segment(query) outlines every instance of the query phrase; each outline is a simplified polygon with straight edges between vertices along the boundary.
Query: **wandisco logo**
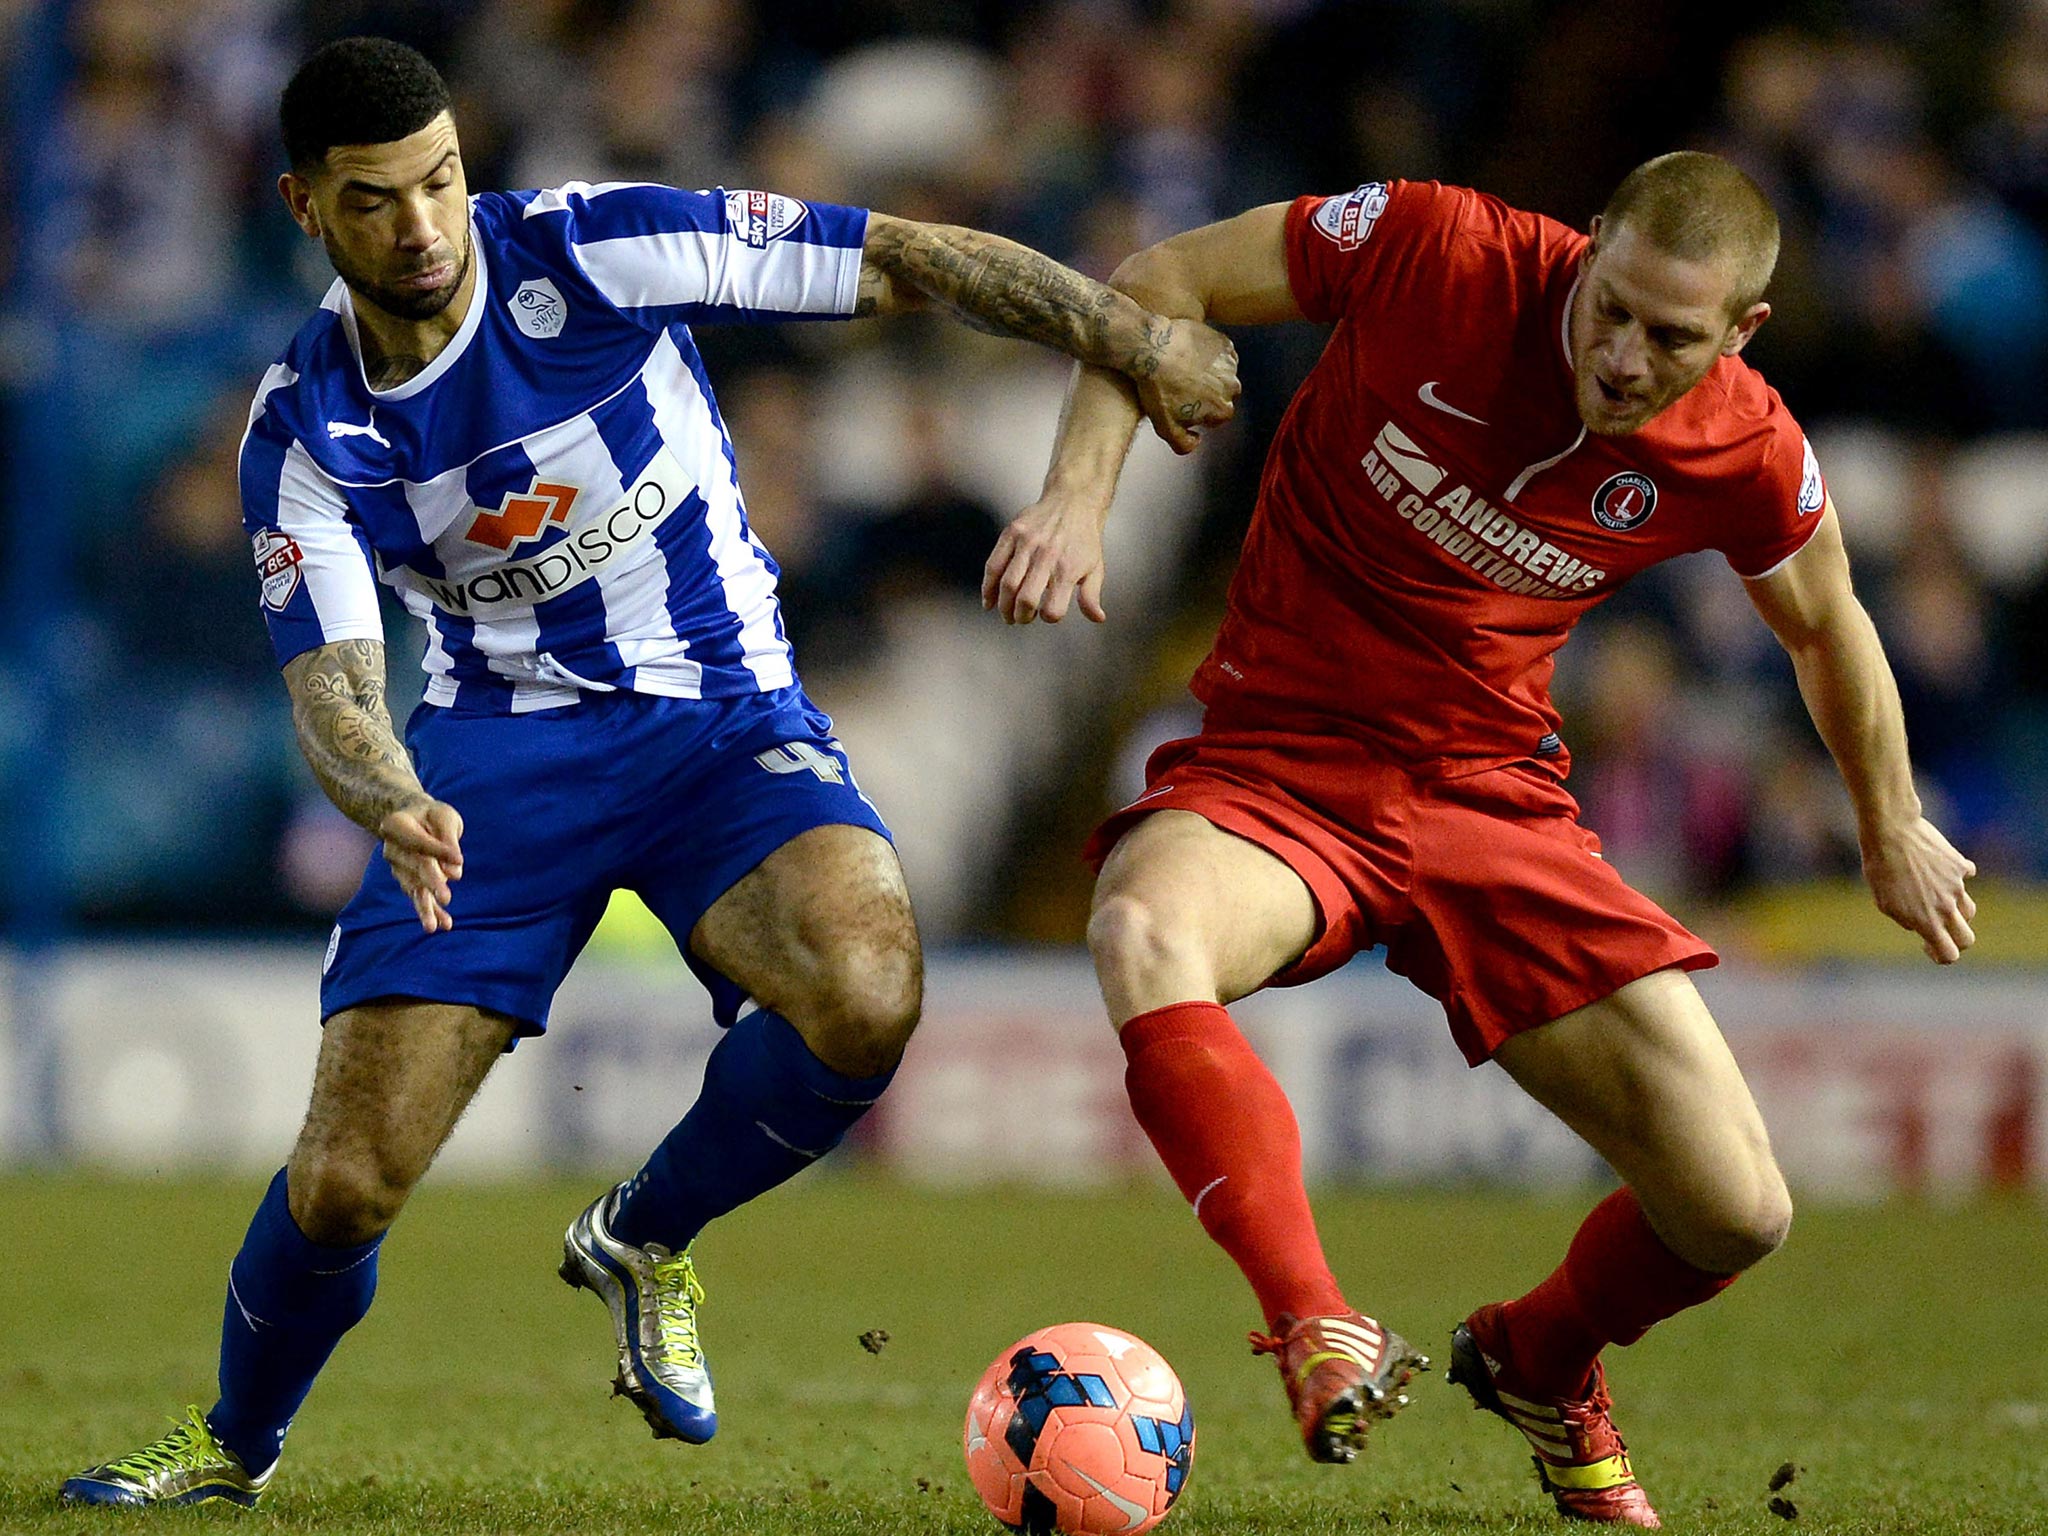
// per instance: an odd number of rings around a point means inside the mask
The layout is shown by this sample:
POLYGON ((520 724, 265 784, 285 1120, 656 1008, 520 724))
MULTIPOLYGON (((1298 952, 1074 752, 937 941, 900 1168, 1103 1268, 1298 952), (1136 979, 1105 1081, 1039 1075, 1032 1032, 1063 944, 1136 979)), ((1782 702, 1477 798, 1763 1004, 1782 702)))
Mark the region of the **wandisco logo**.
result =
POLYGON ((1615 531, 1629 531, 1643 524, 1654 512, 1658 494, 1653 481, 1639 472, 1621 472, 1604 481, 1592 498, 1592 516, 1600 526, 1615 531))

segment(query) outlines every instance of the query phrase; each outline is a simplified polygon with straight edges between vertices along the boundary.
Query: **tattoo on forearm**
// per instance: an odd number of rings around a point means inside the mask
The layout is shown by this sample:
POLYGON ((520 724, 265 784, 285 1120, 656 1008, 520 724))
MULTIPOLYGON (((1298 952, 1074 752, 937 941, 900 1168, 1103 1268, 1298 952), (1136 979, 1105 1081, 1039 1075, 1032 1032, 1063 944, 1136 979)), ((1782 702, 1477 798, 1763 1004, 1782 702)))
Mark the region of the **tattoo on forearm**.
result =
POLYGON ((382 643, 357 639, 323 646, 294 659, 285 670, 299 745, 312 771, 332 802, 358 824, 374 832, 389 812, 422 799, 424 792, 388 715, 382 643))
POLYGON ((970 322, 998 334, 1039 342, 1086 361, 1145 376, 1156 372, 1171 324, 1147 315, 1125 296, 1027 247, 979 231, 946 226, 892 222, 870 232, 855 315, 875 314, 884 278, 930 295, 970 322))

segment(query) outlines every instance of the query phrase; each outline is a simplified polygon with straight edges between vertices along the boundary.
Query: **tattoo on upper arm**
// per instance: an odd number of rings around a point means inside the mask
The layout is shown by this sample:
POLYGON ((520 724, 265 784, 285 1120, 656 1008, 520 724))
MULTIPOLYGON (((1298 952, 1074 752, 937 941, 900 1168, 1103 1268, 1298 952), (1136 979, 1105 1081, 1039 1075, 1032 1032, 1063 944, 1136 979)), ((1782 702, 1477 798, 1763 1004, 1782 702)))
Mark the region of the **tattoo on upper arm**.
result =
POLYGON ((383 645, 375 640, 350 640, 323 646, 294 659, 285 669, 299 743, 310 767, 335 805, 359 824, 374 830, 386 814, 424 795, 406 752, 397 737, 388 712, 383 645))

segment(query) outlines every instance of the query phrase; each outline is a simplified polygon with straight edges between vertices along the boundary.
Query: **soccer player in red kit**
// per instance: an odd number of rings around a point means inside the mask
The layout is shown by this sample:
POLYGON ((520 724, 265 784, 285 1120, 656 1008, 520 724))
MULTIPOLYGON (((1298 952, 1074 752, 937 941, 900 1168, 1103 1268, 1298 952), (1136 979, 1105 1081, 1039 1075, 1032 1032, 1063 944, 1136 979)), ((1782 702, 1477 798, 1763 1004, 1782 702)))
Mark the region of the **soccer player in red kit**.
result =
MULTIPOLYGON (((1585 1219, 1558 1269, 1520 1298, 1478 1307, 1452 1336, 1450 1378, 1526 1435, 1560 1512, 1575 1518, 1657 1526, 1612 1419, 1599 1353, 1714 1295, 1784 1240, 1792 1209, 1757 1108, 1687 972, 1715 963, 1714 952, 1606 865, 1564 785, 1569 759, 1548 690, 1554 654, 1579 616, 1639 570, 1688 550, 1720 550, 1793 660, 1805 704, 1848 785, 1875 902, 1946 964, 1972 943, 1971 866, 1920 813, 1892 674, 1851 582, 1838 523, 1815 458, 1781 399, 1738 355, 1765 318, 1778 222, 1758 187, 1726 160, 1681 152, 1638 167, 1585 235, 1470 190, 1400 181, 1267 207, 1166 240, 1126 262, 1115 283, 1155 311, 1231 325, 1311 318, 1335 329, 1276 432, 1221 633, 1192 685, 1207 707, 1201 732, 1152 756, 1145 793, 1104 823, 1089 849, 1101 872, 1088 935, 1138 1118, 1201 1222, 1251 1282, 1309 1455, 1347 1462, 1425 1359, 1390 1329, 1351 1308, 1328 1270, 1302 1185, 1299 1132, 1282 1090, 1236 1029, 1224 1005, 1261 987, 1306 982, 1381 944, 1389 967, 1440 1000, 1469 1063, 1492 1059, 1603 1156, 1625 1182, 1585 1219)), ((1103 616, 1101 530, 1139 408, 1115 375, 1077 374, 1042 498, 1006 529, 988 563, 983 599, 1013 621, 1103 616)))

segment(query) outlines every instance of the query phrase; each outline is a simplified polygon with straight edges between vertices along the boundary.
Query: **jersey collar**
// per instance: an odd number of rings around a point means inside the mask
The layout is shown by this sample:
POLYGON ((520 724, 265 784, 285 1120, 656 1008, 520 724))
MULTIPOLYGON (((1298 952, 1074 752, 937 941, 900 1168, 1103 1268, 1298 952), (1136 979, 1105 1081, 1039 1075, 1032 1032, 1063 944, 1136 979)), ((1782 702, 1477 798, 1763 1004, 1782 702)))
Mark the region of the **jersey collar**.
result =
POLYGON ((449 371, 470 344, 479 328, 488 302, 489 278, 484 242, 472 214, 470 229, 475 276, 470 302, 458 331, 421 372, 400 384, 382 391, 370 387, 363 364, 363 352, 352 295, 346 284, 337 278, 335 306, 356 363, 357 376, 367 394, 376 401, 406 400, 423 392, 449 371))

